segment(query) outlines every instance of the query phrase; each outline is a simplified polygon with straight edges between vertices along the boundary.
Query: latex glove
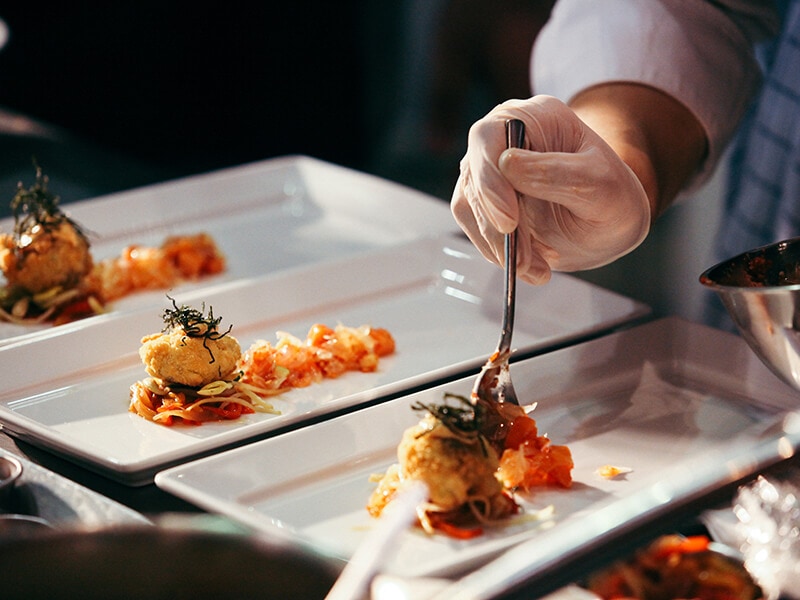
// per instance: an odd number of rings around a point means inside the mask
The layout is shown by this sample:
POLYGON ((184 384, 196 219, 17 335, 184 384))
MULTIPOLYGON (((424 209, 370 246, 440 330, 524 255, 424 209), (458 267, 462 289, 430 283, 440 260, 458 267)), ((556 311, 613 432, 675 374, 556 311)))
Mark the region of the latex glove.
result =
POLYGON ((451 202, 451 209, 456 220, 473 243, 486 258, 500 265, 503 261, 503 236, 517 228, 518 277, 533 284, 548 282, 552 270, 573 271, 595 268, 609 263, 632 250, 644 240, 650 227, 650 205, 644 188, 634 173, 601 137, 581 121, 569 107, 551 96, 536 96, 525 100, 510 100, 496 107, 470 128, 467 152, 460 164, 460 173, 451 202), (512 118, 521 119, 526 125, 526 149, 506 149, 505 121, 512 118), (517 190, 522 194, 518 203, 517 190))

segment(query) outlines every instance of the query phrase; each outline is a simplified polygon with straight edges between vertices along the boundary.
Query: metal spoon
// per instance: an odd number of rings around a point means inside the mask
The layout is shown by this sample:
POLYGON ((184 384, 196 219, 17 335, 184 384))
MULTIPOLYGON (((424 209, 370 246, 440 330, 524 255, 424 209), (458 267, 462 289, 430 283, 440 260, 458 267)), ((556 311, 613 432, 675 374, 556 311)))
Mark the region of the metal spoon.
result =
MULTIPOLYGON (((470 399, 475 403, 480 400, 493 403, 506 402, 519 405, 509 371, 509 359, 511 355, 511 342, 514 320, 516 276, 516 253, 517 231, 505 235, 504 246, 505 275, 504 290, 505 301, 501 337, 497 348, 483 367, 474 385, 470 399)), ((524 147, 525 127, 522 121, 514 119, 506 121, 506 129, 507 147, 524 147)))

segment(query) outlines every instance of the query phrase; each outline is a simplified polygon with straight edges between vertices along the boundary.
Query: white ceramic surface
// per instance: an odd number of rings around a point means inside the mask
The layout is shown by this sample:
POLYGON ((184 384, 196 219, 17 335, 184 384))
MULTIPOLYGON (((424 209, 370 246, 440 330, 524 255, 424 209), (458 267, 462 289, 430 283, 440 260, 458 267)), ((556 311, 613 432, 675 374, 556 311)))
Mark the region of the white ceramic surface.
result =
MULTIPOLYGON (((170 303, 162 296, 158 308, 143 307, 57 328, 35 339, 0 346, 3 388, 0 392, 0 421, 5 429, 33 443, 52 449, 124 483, 139 484, 150 482, 155 472, 177 462, 267 433, 425 385, 478 368, 496 345, 501 323, 502 272, 479 256, 470 243, 459 237, 447 235, 416 240, 344 258, 288 269, 259 277, 244 277, 205 288, 174 293, 177 302, 210 307, 245 348, 260 338, 274 342, 279 329, 304 338, 312 323, 384 326, 395 336, 397 352, 381 361, 378 373, 353 373, 281 395, 273 401, 281 415, 255 414, 230 422, 171 427, 154 424, 128 412, 129 385, 146 375, 137 354, 141 337, 162 329, 161 313, 170 303)), ((523 286, 520 290, 514 343, 520 352, 537 352, 603 332, 648 313, 642 305, 563 274, 544 287, 523 286)))
MULTIPOLYGON (((65 210, 90 236, 95 260, 118 256, 127 245, 159 245, 169 235, 209 232, 228 259, 228 269, 224 274, 180 286, 172 292, 206 288, 220 283, 273 273, 299 266, 370 252, 431 235, 458 230, 446 202, 392 182, 307 157, 277 158, 64 205, 65 210)), ((165 292, 138 293, 113 303, 111 310, 116 313, 161 305, 165 292)), ((0 323, 0 344, 30 339, 50 330, 50 326, 34 327, 0 323)), ((0 231, 9 232, 13 229, 13 218, 0 220, 0 231)), ((90 325, 96 318, 81 322, 81 328, 90 325)))
MULTIPOLYGON (((538 490, 520 499, 527 514, 553 506, 553 520, 517 523, 489 531, 482 537, 464 542, 410 531, 403 539, 387 572, 404 577, 458 574, 525 540, 549 540, 538 552, 552 564, 582 544, 589 543, 629 523, 641 524, 667 506, 744 475, 741 464, 727 464, 726 457, 734 448, 739 455, 762 443, 761 435, 784 411, 800 404, 797 394, 767 371, 740 338, 670 317, 512 364, 512 376, 521 401, 539 403, 533 414, 540 428, 554 443, 569 445, 575 462, 573 488, 538 490), (617 479, 604 479, 595 471, 606 464, 632 469, 617 479), (594 516, 609 513, 615 518, 601 523, 594 516)), ((383 472, 394 460, 401 432, 420 418, 409 408, 413 402, 439 402, 445 391, 468 395, 474 377, 467 377, 302 429, 160 472, 156 477, 156 485, 201 507, 226 515, 261 530, 302 539, 346 558, 375 523, 364 508, 374 484, 369 475, 383 472)), ((766 459, 779 458, 780 447, 770 448, 766 459)))

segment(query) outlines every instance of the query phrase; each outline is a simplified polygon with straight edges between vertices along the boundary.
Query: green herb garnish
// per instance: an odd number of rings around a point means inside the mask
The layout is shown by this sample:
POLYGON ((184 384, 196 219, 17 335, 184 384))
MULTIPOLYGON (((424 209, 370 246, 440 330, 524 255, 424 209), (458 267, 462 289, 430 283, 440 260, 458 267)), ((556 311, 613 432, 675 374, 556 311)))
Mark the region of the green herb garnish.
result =
POLYGON ((179 328, 185 333, 185 337, 198 338, 203 338, 203 345, 209 353, 211 359, 208 364, 212 364, 216 361, 212 351, 208 346, 206 342, 218 340, 229 334, 232 329, 232 324, 223 333, 218 330, 221 319, 213 317, 213 307, 209 307, 208 317, 204 315, 205 304, 202 305, 202 311, 183 305, 179 307, 173 298, 166 296, 172 301, 173 309, 165 309, 163 317, 165 324, 164 332, 174 329, 179 328))
POLYGON ((88 242, 87 237, 78 225, 60 210, 59 205, 60 198, 48 190, 48 177, 44 175, 40 166, 34 161, 36 173, 36 182, 29 188, 25 188, 21 180, 17 185, 17 191, 11 201, 10 206, 15 223, 14 230, 15 240, 18 246, 22 237, 30 233, 38 226, 45 231, 50 231, 65 222, 70 224, 81 238, 88 242))
POLYGON ((463 396, 450 393, 444 393, 445 401, 452 399, 458 400, 462 406, 456 406, 449 404, 426 404, 419 402, 412 405, 412 409, 419 412, 426 411, 438 420, 451 431, 457 434, 475 434, 480 433, 482 424, 482 411, 463 396))

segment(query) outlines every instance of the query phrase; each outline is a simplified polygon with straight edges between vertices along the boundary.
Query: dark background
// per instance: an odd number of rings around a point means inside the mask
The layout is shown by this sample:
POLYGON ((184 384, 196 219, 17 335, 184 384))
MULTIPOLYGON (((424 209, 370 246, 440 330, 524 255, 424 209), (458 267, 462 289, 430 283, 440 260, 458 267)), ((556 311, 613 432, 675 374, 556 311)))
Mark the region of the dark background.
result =
POLYGON ((527 60, 536 31, 553 2, 522 0, 346 0, 342 1, 296 0, 281 3, 111 2, 94 1, 57 3, 8 3, 0 12, 12 35, 0 53, 0 110, 49 127, 47 135, 13 132, 0 135, 0 194, 7 198, 19 180, 32 181, 34 154, 64 201, 288 154, 304 154, 392 179, 449 200, 470 123, 503 99, 527 94, 527 60))
MULTIPOLYGON (((144 2, 79 2, 49 3, 44 7, 21 2, 0 9, 12 35, 0 55, 0 106, 58 127, 73 136, 55 151, 42 150, 54 165, 40 157, 44 170, 78 169, 82 178, 92 178, 90 165, 74 165, 75 152, 97 165, 99 187, 124 187, 141 182, 184 175, 284 154, 303 153, 349 166, 364 164, 364 45, 357 2, 213 3, 144 2)), ((29 156, 11 156, 13 146, 3 159, 30 164, 29 156)))

